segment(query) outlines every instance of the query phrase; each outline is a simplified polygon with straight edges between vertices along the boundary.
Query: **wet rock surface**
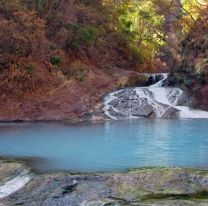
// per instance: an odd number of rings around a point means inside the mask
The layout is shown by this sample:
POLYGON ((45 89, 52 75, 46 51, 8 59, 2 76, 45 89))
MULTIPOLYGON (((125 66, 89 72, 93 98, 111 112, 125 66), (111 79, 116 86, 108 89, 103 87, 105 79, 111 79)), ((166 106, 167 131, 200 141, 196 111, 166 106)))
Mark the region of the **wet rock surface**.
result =
POLYGON ((149 104, 148 103, 147 99, 141 98, 139 96, 134 89, 125 89, 118 91, 115 95, 116 99, 115 97, 109 104, 110 105, 108 110, 111 116, 112 116, 118 119, 124 118, 132 116, 133 117, 148 117, 152 114, 154 113, 153 107, 149 104))
MULTIPOLYGON (((172 205, 189 206, 196 205, 203 206, 208 205, 208 170, 183 169, 179 168, 146 168, 142 169, 138 169, 123 173, 89 174, 79 174, 75 175, 67 173, 54 173, 38 175, 39 174, 32 174, 32 178, 25 186, 25 187, 7 197, 0 200, 0 205, 9 206, 15 205, 36 206, 90 206, 129 205, 145 206, 150 205, 172 205)), ((16 168, 24 170, 23 164, 19 163, 9 163, 1 162, 0 167, 1 172, 0 175, 1 179, 0 184, 4 181, 6 176, 10 176, 12 171, 16 171, 16 168)))
POLYGON ((141 118, 156 118, 154 117, 163 118, 173 118, 178 117, 178 109, 174 107, 175 102, 177 102, 177 99, 180 94, 178 89, 170 88, 149 88, 145 87, 143 88, 128 88, 119 90, 109 94, 105 99, 105 105, 104 110, 106 115, 113 119, 118 119, 141 118), (163 102, 163 95, 166 98, 163 102), (161 95, 161 99, 158 99, 159 95, 161 95))
POLYGON ((112 92, 105 96, 104 103, 104 108, 103 108, 105 115, 112 119, 116 120, 121 119, 144 118, 161 118, 165 119, 170 118, 208 118, 208 112, 201 110, 197 110, 191 107, 194 105, 193 98, 191 98, 189 94, 181 89, 176 87, 169 87, 165 86, 168 80, 168 74, 161 74, 161 77, 157 79, 159 75, 155 74, 155 77, 150 75, 149 80, 153 83, 151 86, 139 87, 125 88, 112 92))

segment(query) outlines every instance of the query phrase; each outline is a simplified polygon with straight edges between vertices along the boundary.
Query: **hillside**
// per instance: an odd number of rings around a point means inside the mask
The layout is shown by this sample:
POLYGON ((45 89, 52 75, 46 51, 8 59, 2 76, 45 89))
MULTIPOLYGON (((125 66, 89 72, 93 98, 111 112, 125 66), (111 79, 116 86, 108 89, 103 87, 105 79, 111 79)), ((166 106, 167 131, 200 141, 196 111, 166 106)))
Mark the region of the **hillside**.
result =
POLYGON ((119 86, 123 76, 129 76, 128 69, 136 68, 141 63, 137 53, 130 48, 121 33, 111 29, 102 9, 99 5, 99 1, 89 5, 85 3, 73 0, 56 2, 57 1, 42 1, 42 4, 28 0, 21 1, 15 0, 0 0, 0 94, 0 120, 33 120, 42 119, 46 120, 76 118, 85 114, 98 102, 99 98, 110 89, 119 86))
POLYGON ((147 80, 139 73, 158 72, 168 72, 171 67, 170 86, 176 85, 189 91, 194 100, 191 106, 195 106, 208 110, 208 103, 207 94, 208 90, 207 59, 207 8, 189 0, 185 2, 160 0, 151 1, 144 0, 139 3, 133 0, 124 1, 102 0, 91 1, 87 0, 39 0, 35 1, 27 0, 0 0, 0 120, 4 121, 23 120, 56 120, 84 118, 92 118, 99 108, 102 97, 108 92, 124 86, 141 86, 147 80))

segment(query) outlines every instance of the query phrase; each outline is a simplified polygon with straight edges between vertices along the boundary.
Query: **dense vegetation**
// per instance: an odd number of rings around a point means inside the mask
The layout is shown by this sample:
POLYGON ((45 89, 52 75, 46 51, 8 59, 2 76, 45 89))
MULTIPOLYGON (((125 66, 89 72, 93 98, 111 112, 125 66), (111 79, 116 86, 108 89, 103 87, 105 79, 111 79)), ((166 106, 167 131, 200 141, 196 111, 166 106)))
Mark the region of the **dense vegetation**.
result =
POLYGON ((200 11, 200 15, 194 23, 192 27, 186 37, 181 41, 180 45, 180 57, 175 63, 172 67, 172 83, 192 90, 196 90, 208 83, 208 8, 206 7, 200 11))
POLYGON ((14 96, 20 96, 25 92, 29 92, 50 87, 56 87, 60 82, 62 78, 69 79, 74 79, 78 81, 84 81, 89 72, 91 67, 95 67, 103 69, 120 68, 150 72, 153 68, 162 69, 167 68, 166 65, 172 62, 177 62, 177 67, 173 70, 175 74, 174 78, 174 82, 190 87, 193 84, 192 79, 196 80, 198 84, 205 84, 207 79, 206 73, 207 67, 207 2, 194 0, 121 0, 117 1, 111 0, 18 0, 0 0, 0 86, 1 96, 9 95, 14 96), (184 78, 184 73, 188 73, 188 78, 184 78), (197 61, 192 61, 192 57, 196 57, 197 61))
POLYGON ((58 1, 0 0, 0 84, 1 94, 17 96, 27 91, 32 91, 41 88, 59 85, 60 78, 73 78, 83 80, 83 71, 87 71, 89 66, 102 67, 119 66, 131 59, 131 52, 126 45, 126 43, 121 35, 108 27, 107 21, 103 15, 99 13, 98 8, 94 8, 93 5, 88 6, 80 2, 76 3, 73 1, 58 1))

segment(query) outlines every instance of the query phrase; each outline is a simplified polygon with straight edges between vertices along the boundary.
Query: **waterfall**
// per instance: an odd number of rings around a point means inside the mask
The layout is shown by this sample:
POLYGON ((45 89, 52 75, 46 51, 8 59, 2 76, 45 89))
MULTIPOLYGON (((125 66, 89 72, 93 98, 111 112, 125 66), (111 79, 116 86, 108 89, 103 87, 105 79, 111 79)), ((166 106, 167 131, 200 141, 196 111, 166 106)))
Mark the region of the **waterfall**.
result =
POLYGON ((161 74, 152 74, 150 78, 157 79, 158 75, 162 76, 161 80, 147 87, 142 87, 126 88, 115 91, 108 94, 104 99, 104 112, 109 118, 117 120, 118 119, 122 119, 139 118, 146 117, 167 118, 171 118, 175 117, 180 118, 208 118, 208 112, 199 110, 195 110, 187 106, 179 106, 178 101, 183 95, 184 91, 179 88, 173 87, 163 87, 164 83, 168 77, 169 74, 163 73, 161 74))

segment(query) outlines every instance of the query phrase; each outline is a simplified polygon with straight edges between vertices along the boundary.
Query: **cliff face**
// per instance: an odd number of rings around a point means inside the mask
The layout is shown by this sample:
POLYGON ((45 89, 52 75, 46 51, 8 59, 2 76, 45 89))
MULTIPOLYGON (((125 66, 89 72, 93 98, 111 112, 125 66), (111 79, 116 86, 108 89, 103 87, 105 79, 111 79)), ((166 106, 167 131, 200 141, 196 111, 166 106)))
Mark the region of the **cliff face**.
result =
POLYGON ((194 97, 193 106, 203 109, 208 110, 208 97, 207 99, 208 91, 208 12, 208 8, 205 8, 201 13, 199 18, 195 22, 190 32, 186 38, 182 41, 180 45, 181 49, 181 59, 173 65, 171 78, 170 79, 170 84, 179 86, 185 89, 189 90, 194 97))
POLYGON ((53 119, 63 119, 76 118, 90 112, 104 93, 118 85, 122 76, 130 76, 129 72, 124 70, 121 66, 134 66, 134 54, 131 52, 122 36, 108 27, 108 21, 103 14, 98 1, 97 4, 85 3, 71 0, 67 1, 58 1, 0 0, 0 105, 0 120, 22 120, 53 119))

